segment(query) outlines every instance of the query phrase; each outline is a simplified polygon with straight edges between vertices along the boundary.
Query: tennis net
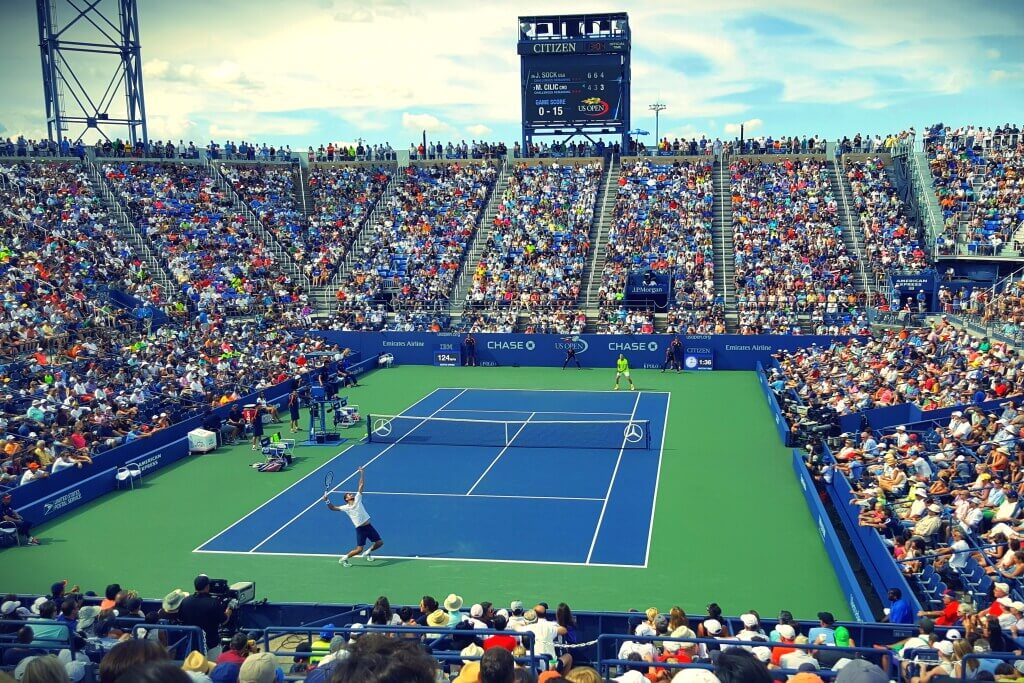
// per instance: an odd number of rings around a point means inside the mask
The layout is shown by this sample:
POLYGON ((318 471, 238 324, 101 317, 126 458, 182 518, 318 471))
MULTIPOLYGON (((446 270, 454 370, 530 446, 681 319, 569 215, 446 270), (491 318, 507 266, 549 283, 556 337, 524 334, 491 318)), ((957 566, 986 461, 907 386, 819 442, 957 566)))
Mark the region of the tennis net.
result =
POLYGON ((649 420, 589 421, 549 421, 531 420, 507 421, 409 416, 375 415, 367 415, 367 440, 372 443, 467 446, 525 447, 600 449, 650 449, 649 420))

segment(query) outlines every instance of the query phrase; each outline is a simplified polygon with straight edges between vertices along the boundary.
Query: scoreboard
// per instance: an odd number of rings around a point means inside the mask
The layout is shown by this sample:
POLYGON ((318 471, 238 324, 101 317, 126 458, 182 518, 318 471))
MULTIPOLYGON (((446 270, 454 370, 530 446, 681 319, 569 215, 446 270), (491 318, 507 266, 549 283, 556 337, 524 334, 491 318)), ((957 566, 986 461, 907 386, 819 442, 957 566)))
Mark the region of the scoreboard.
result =
POLYGON ((617 54, 583 55, 573 59, 549 55, 524 57, 524 77, 523 89, 524 121, 528 126, 591 125, 622 125, 622 86, 624 74, 623 59, 617 54))

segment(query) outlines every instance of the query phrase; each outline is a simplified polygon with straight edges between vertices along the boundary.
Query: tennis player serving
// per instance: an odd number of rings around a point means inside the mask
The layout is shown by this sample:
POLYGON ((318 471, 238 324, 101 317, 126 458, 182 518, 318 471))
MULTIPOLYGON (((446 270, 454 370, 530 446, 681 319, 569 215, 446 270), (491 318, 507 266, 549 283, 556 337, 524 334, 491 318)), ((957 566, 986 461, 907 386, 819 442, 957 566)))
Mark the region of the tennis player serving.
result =
POLYGON ((362 503, 362 497, 365 481, 365 473, 363 468, 358 468, 359 480, 356 494, 349 492, 345 494, 345 505, 337 506, 332 504, 327 494, 325 492, 324 500, 331 511, 344 512, 349 516, 356 530, 356 547, 340 559, 339 563, 346 567, 351 567, 349 559, 360 554, 371 563, 374 559, 371 553, 384 545, 380 535, 370 522, 370 517, 362 503), (364 549, 367 541, 372 541, 373 545, 364 549))
POLYGON ((614 389, 618 391, 620 378, 623 376, 629 381, 630 390, 635 390, 635 387, 631 379, 630 374, 629 362, 621 352, 616 362, 616 373, 614 389))

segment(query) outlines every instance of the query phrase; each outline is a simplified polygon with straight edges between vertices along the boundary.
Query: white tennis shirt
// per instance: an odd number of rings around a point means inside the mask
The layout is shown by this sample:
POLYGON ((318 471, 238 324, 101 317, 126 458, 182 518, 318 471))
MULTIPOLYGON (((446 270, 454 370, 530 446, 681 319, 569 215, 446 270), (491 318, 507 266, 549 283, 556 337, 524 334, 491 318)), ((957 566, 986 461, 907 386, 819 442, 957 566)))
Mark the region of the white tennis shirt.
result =
POLYGON ((356 492, 353 503, 340 506, 340 509, 348 515, 355 527, 361 526, 369 521, 370 517, 362 503, 362 494, 356 492))

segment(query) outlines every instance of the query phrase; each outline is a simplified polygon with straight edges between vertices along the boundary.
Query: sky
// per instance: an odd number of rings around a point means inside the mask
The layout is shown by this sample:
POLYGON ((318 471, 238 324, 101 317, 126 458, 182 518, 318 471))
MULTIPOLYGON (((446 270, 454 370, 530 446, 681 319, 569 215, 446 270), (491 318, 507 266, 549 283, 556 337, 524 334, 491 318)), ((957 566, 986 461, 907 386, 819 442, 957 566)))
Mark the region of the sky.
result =
MULTIPOLYGON (((732 138, 745 122, 747 135, 845 135, 895 132, 938 122, 992 126, 1024 119, 1024 0, 952 1, 824 0, 700 0, 589 2, 435 0, 138 0, 147 111, 150 139, 256 141, 301 148, 328 142, 388 142, 400 149, 419 139, 423 129, 430 140, 515 140, 520 138, 519 59, 516 48, 519 15, 613 11, 628 11, 632 33, 632 127, 655 132, 649 103, 664 102, 659 128, 662 136, 732 138)), ((46 136, 35 7, 31 0, 0 0, 0 136, 46 136)), ((80 55, 80 79, 106 87, 115 62, 80 55)), ((66 0, 56 0, 58 20, 67 10, 66 0)), ((66 37, 85 38, 84 24, 66 37)), ((100 7, 116 6, 116 0, 100 0, 100 7)))

